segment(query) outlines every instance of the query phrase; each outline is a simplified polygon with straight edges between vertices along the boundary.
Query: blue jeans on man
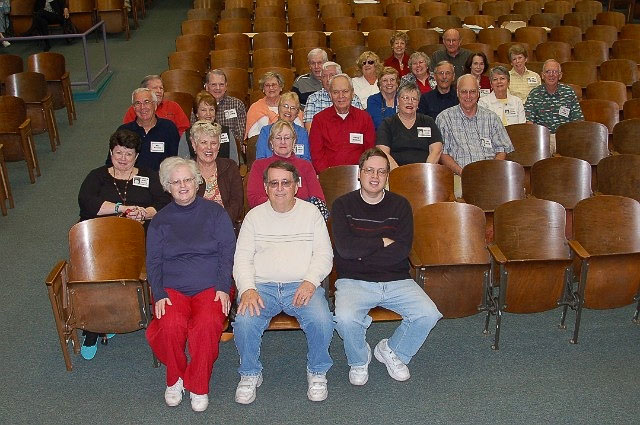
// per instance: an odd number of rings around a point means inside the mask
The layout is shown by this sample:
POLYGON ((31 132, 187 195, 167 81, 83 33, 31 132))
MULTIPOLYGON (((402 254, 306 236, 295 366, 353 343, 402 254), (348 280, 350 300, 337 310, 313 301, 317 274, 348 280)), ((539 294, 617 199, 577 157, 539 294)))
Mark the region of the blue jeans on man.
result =
POLYGON ((307 371, 313 374, 324 374, 329 370, 333 363, 329 353, 329 346, 333 335, 334 325, 332 316, 322 287, 318 287, 306 306, 297 307, 293 306, 293 297, 301 282, 289 283, 260 283, 256 285, 257 291, 264 303, 265 308, 260 310, 260 316, 251 316, 247 310, 243 315, 237 314, 233 324, 234 332, 234 339, 240 358, 240 364, 238 371, 241 376, 256 376, 261 374, 262 366, 260 359, 260 351, 262 336, 269 324, 272 317, 283 312, 296 318, 306 335, 308 348, 307 360, 307 371))

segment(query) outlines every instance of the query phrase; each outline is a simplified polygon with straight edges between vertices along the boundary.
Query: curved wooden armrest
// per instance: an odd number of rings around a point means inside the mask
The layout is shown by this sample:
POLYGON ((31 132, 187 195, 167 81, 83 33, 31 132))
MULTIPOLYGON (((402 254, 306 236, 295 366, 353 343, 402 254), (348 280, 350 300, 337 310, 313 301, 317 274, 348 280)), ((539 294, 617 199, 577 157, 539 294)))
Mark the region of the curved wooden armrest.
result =
POLYGON ((504 264, 508 261, 504 255, 496 244, 492 244, 487 246, 493 260, 500 264, 504 264))
POLYGON ((49 273, 46 278, 45 282, 47 286, 52 286, 59 279, 66 280, 66 273, 64 273, 67 264, 66 260, 59 260, 49 273))
POLYGON ((27 118, 18 128, 21 130, 27 129, 30 124, 30 118, 27 118))
POLYGON ((147 277, 146 264, 144 264, 140 272, 139 276, 139 280, 145 282, 143 281, 147 281, 147 277))
POLYGON ((571 249, 580 259, 584 260, 590 258, 590 254, 582 246, 577 240, 569 240, 569 245, 571 249))

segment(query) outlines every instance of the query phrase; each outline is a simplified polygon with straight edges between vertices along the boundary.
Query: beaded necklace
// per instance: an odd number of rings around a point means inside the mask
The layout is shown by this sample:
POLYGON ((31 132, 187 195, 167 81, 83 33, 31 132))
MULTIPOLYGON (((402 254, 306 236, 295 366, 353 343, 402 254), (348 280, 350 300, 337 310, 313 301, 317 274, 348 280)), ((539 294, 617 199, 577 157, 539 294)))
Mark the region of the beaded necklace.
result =
POLYGON ((133 172, 133 168, 131 171, 129 177, 126 181, 124 189, 124 195, 121 193, 116 182, 115 172, 115 168, 113 168, 113 183, 116 190, 124 205, 125 204, 126 204, 127 191, 129 182, 131 181, 131 177, 133 172))

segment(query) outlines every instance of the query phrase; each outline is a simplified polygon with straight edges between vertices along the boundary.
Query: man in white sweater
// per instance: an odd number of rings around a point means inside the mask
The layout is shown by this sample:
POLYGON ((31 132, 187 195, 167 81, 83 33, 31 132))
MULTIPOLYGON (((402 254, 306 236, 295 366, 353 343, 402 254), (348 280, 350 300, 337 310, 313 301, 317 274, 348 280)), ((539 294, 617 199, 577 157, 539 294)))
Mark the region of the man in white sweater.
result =
POLYGON ((292 164, 282 161, 275 161, 264 171, 263 179, 268 201, 252 209, 245 217, 238 239, 234 261, 233 274, 238 291, 238 309, 234 324, 234 340, 240 356, 240 366, 238 370, 241 376, 235 395, 236 403, 249 404, 255 400, 257 388, 262 382, 260 355, 261 338, 272 317, 283 311, 297 319, 306 335, 308 346, 307 366, 308 398, 312 401, 324 401, 328 394, 326 373, 333 364, 328 351, 334 328, 332 317, 320 282, 331 272, 333 255, 332 247, 324 220, 318 209, 311 203, 295 198, 299 180, 298 172, 292 164))

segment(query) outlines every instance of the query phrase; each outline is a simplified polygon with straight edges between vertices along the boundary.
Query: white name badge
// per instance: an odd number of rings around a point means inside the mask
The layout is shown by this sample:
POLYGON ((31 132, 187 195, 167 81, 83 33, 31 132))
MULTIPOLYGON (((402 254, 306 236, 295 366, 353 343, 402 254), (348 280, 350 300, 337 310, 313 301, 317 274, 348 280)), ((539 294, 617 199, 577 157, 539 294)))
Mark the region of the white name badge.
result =
POLYGON ((136 186, 147 188, 149 187, 149 177, 141 176, 134 176, 133 179, 133 185, 136 186))
POLYGON ((430 138, 432 134, 431 133, 431 128, 429 127, 417 127, 418 133, 418 137, 421 138, 430 138))
POLYGON ((527 83, 530 85, 537 85, 537 81, 536 77, 527 77, 527 83))
POLYGON ((299 176, 298 181, 298 187, 302 187, 302 178, 303 177, 299 176))
POLYGON ((492 148, 492 143, 490 139, 485 138, 481 138, 481 144, 483 148, 488 148, 488 149, 492 148))
POLYGON ((480 96, 486 96, 486 95, 490 94, 490 89, 480 89, 480 96))
POLYGON ((570 109, 569 108, 565 106, 561 106, 558 113, 559 115, 566 118, 569 117, 570 111, 570 109))
POLYGON ((235 108, 227 110, 224 111, 225 120, 226 119, 238 118, 237 117, 237 113, 235 108))
POLYGON ((513 109, 509 109, 505 108, 504 111, 505 116, 515 116, 517 115, 517 111, 513 109))
POLYGON ((353 144, 363 144, 364 142, 362 133, 350 133, 350 143, 353 144))
POLYGON ((160 141, 151 141, 150 144, 150 152, 163 153, 165 152, 165 143, 160 141))
POLYGON ((305 152, 304 145, 300 144, 295 144, 294 147, 294 153, 296 156, 300 156, 304 155, 305 152))
POLYGON ((220 138, 220 143, 229 143, 229 137, 227 133, 221 133, 220 138))

